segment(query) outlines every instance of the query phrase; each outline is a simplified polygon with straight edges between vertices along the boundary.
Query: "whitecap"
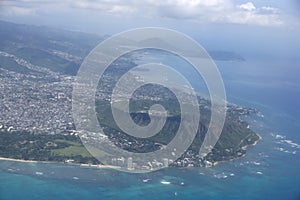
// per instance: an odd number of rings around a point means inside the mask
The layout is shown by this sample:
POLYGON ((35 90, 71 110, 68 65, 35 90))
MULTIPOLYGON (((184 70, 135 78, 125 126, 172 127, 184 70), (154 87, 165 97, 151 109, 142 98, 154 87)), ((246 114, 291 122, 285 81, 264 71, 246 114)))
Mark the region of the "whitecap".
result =
POLYGON ((149 182, 151 179, 143 179, 142 181, 145 183, 149 182))
POLYGON ((215 174, 214 177, 220 179, 224 179, 228 177, 228 176, 223 173, 221 174, 215 174))
POLYGON ((261 163, 253 161, 252 163, 255 165, 257 165, 257 166, 261 165, 261 163))
POLYGON ((171 184, 171 182, 163 180, 162 179, 161 183, 167 185, 171 184))
POLYGON ((43 172, 35 172, 36 175, 43 175, 43 172))
POLYGON ((283 139, 287 136, 280 135, 278 134, 274 136, 276 137, 274 138, 279 139, 283 139))
POLYGON ((300 145, 290 140, 283 140, 292 147, 296 148, 300 148, 300 145))

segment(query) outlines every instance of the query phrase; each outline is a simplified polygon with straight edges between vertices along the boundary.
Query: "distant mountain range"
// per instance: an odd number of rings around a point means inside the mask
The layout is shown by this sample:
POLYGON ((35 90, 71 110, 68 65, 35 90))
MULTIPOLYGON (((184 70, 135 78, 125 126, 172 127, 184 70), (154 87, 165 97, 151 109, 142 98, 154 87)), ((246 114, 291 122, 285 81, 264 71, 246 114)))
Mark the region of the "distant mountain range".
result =
MULTIPOLYGON (((76 75, 78 69, 83 59, 98 43, 104 40, 107 36, 101 36, 94 34, 71 31, 41 26, 26 25, 22 24, 17 24, 0 20, 0 51, 8 53, 18 58, 23 59, 34 65, 46 68, 59 73, 70 75, 76 75)), ((237 53, 224 51, 209 51, 209 53, 214 60, 231 61, 244 61, 245 59, 237 53)), ((9 65, 11 71, 26 72, 31 71, 21 66, 12 58, 7 57, 3 58, 3 55, 0 55, 0 67, 5 69, 9 65)))
MULTIPOLYGON (((96 45, 104 38, 96 35, 83 33, 38 26, 16 24, 4 21, 0 21, 0 51, 3 51, 25 60, 35 65, 47 68, 53 71, 71 75, 75 75, 83 59, 92 49, 96 45)), ((8 62, 12 62, 12 60, 4 59, 6 60, 0 59, 0 66, 3 67, 8 62)), ((16 71, 18 67, 15 63, 16 71)))

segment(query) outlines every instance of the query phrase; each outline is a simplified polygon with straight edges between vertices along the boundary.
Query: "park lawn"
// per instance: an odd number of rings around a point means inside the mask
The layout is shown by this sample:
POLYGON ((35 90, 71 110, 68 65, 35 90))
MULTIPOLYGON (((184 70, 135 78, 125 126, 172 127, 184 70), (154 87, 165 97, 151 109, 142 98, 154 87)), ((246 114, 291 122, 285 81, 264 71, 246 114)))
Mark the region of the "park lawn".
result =
POLYGON ((55 149, 51 150, 52 154, 56 155, 65 156, 73 156, 80 155, 84 157, 93 157, 86 149, 83 145, 77 142, 70 141, 64 140, 55 140, 55 142, 67 143, 72 146, 70 146, 60 149, 55 149))

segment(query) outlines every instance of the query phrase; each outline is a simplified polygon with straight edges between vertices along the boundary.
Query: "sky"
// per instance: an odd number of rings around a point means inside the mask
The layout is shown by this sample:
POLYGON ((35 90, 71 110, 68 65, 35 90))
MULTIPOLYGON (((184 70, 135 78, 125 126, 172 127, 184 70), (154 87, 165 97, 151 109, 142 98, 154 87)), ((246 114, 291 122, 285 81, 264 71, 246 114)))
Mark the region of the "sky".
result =
POLYGON ((46 0, 0 0, 0 19, 20 23, 49 26, 85 32, 89 32, 103 35, 108 34, 110 35, 133 28, 147 27, 152 26, 169 28, 186 33, 200 42, 205 46, 212 49, 227 49, 243 51, 250 55, 249 49, 254 53, 256 49, 268 54, 267 50, 272 49, 279 54, 283 53, 288 54, 297 50, 300 45, 297 41, 300 30, 300 0, 166 0, 162 1, 158 0, 46 0))

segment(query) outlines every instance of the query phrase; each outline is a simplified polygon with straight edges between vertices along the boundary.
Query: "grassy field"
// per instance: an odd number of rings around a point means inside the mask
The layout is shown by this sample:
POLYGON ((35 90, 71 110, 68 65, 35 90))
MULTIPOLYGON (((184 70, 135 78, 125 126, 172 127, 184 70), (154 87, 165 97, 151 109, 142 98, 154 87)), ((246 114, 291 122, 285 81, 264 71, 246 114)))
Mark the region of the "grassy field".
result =
POLYGON ((93 157, 86 149, 81 143, 74 142, 65 140, 55 140, 55 142, 64 143, 66 143, 70 145, 70 146, 60 149, 55 149, 51 150, 51 153, 55 155, 64 156, 73 156, 80 155, 84 157, 93 157))

